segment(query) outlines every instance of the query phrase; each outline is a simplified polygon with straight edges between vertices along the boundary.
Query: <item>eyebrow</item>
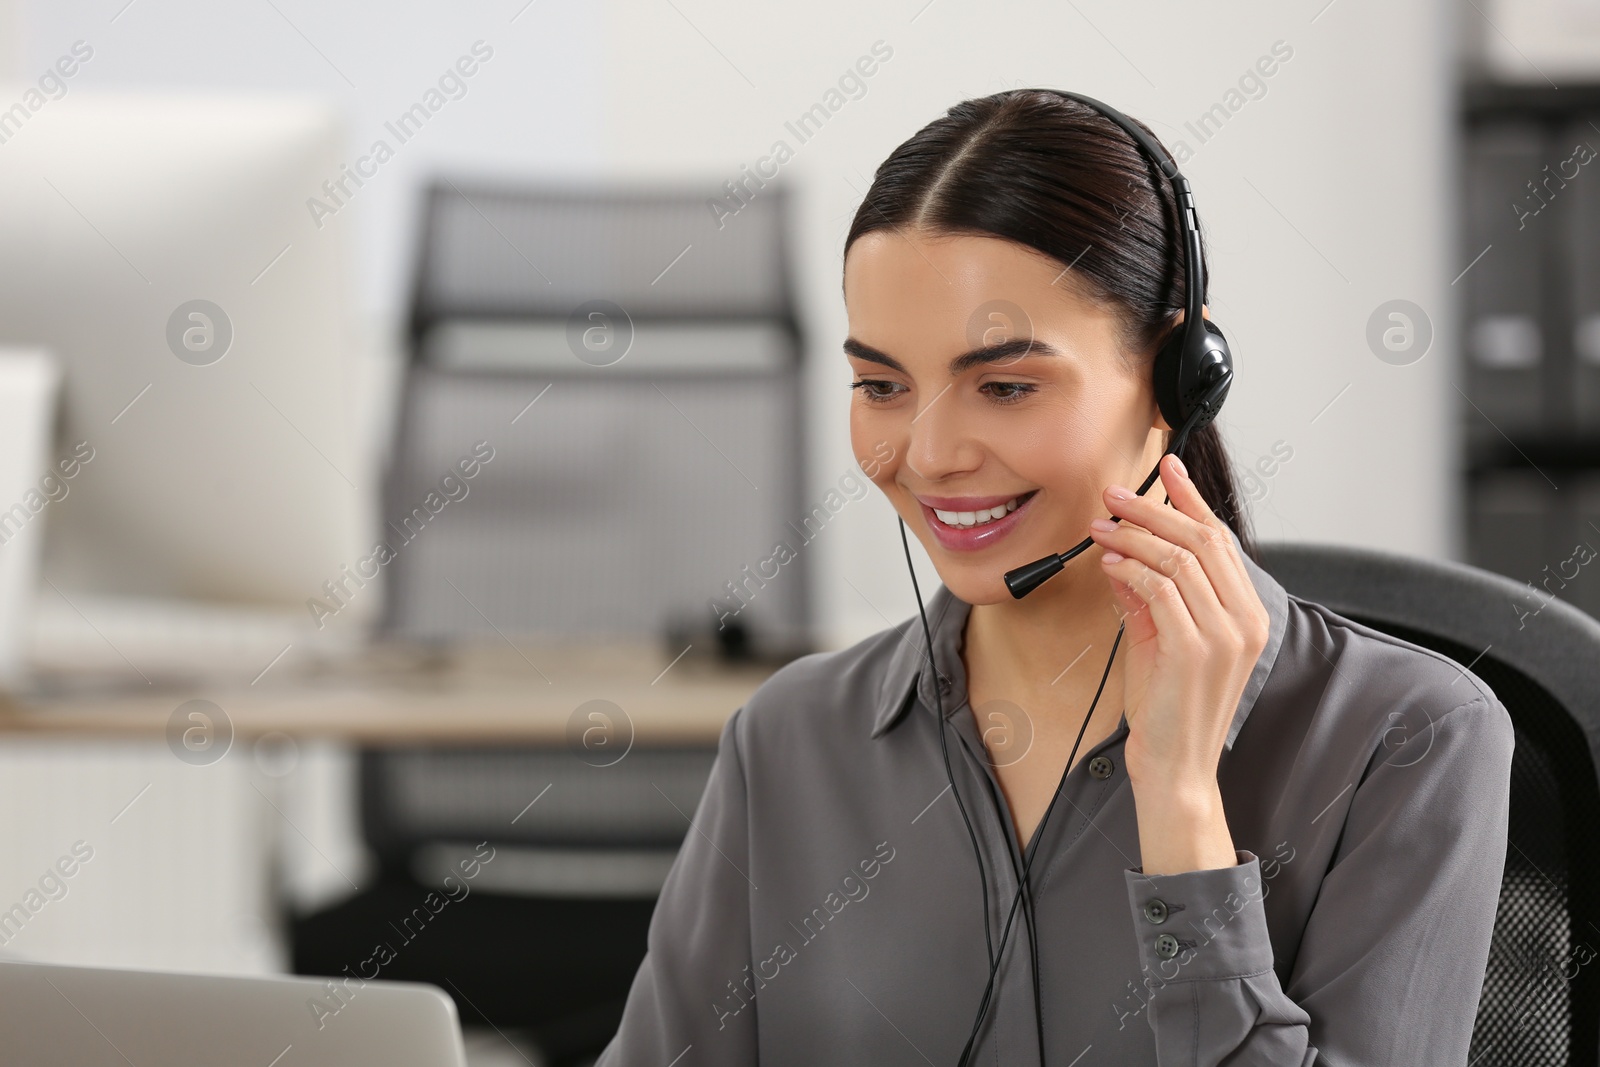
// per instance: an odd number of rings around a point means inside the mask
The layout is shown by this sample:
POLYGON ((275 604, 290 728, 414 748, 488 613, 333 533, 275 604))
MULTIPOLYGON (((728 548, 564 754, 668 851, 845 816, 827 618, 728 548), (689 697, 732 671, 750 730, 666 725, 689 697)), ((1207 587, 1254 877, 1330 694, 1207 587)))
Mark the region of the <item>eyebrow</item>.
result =
MULTIPOLYGON (((1019 337, 992 345, 976 348, 951 359, 949 366, 950 376, 957 376, 977 366, 1012 361, 1027 355, 1060 356, 1061 351, 1042 340, 1019 337)), ((857 358, 882 365, 902 373, 908 373, 904 365, 889 355, 854 338, 847 338, 843 343, 844 352, 857 358)))

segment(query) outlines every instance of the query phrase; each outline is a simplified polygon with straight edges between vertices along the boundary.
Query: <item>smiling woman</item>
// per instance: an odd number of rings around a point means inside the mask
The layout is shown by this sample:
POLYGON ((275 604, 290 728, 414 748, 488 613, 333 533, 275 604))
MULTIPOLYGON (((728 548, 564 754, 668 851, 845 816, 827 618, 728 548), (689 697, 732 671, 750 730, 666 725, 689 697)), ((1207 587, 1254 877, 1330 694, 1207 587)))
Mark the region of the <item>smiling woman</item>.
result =
POLYGON ((728 721, 706 792, 660 898, 619 1032, 599 1064, 1091 1064, 1466 1063, 1504 866, 1513 730, 1506 710, 1482 680, 1448 659, 1292 596, 1258 564, 1215 412, 1227 383, 1188 356, 1228 358, 1217 327, 1203 323, 1204 257, 1187 183, 1150 132, 1096 102, 1049 90, 1013 90, 958 104, 898 147, 878 169, 844 244, 851 438, 858 460, 929 555, 942 583, 922 613, 844 650, 809 655, 776 672, 728 721), (793 922, 863 848, 893 839, 896 863, 876 880, 873 908, 845 911, 771 982, 760 969, 795 936, 793 922), (1021 592, 1006 577, 1044 557, 1056 568, 1021 592))

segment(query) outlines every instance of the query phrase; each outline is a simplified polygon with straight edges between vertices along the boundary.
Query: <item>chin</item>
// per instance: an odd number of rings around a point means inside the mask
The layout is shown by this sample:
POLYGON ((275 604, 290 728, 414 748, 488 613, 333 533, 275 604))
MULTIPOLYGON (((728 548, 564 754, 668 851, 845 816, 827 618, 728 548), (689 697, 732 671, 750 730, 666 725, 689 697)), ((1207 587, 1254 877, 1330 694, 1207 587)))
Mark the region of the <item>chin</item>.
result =
POLYGON ((987 567, 974 563, 935 565, 941 581, 958 599, 971 605, 985 605, 1010 602, 1014 600, 1004 581, 1004 572, 1022 564, 1014 562, 1005 563, 997 562, 987 567))
MULTIPOLYGON (((1053 549, 1042 546, 1034 529, 1047 514, 1033 514, 1029 508, 1019 508, 1012 514, 1029 522, 1022 530, 1007 522, 995 531, 1001 535, 992 543, 981 547, 971 546, 969 537, 967 546, 954 546, 944 543, 952 538, 933 529, 934 514, 913 498, 905 499, 905 510, 913 513, 908 518, 902 510, 902 516, 933 563, 941 582, 959 599, 974 606, 1007 603, 1015 601, 1004 581, 1005 572, 1047 556, 1053 549)), ((1067 544, 1063 534, 1048 540, 1067 544)), ((1027 503, 1032 505, 1034 493, 1029 491, 1027 503)))

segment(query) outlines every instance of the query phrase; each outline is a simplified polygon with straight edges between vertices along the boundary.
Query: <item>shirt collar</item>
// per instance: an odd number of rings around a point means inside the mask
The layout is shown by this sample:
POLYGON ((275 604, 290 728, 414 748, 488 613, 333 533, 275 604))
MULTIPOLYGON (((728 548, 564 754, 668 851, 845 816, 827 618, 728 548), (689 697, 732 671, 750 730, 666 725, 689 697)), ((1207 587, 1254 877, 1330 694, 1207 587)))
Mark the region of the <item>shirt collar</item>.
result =
MULTIPOLYGON (((920 618, 915 616, 894 628, 901 633, 878 694, 872 737, 877 739, 898 723, 917 696, 930 713, 935 706, 932 672, 928 670, 927 649, 920 618)), ((965 668, 959 653, 971 605, 959 600, 942 584, 926 606, 936 662, 945 685, 940 692, 947 714, 961 705, 965 695, 965 668)), ((1231 749, 1271 670, 1283 641, 1287 620, 1287 591, 1243 551, 1239 553, 1251 580, 1269 615, 1269 638, 1247 681, 1223 747, 1231 749)), ((1229 529, 1237 550, 1240 539, 1229 529)))

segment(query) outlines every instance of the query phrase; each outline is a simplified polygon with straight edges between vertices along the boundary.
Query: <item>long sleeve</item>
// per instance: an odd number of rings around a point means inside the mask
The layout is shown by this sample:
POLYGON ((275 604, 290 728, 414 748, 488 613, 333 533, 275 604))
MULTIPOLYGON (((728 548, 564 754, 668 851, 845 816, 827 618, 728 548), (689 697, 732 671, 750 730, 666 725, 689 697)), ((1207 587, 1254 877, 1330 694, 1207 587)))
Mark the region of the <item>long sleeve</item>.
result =
POLYGON ((1505 858, 1513 729, 1503 705, 1480 696, 1441 715, 1413 707, 1405 717, 1403 743, 1380 743, 1344 806, 1335 797, 1318 820, 1344 818, 1338 845, 1300 942, 1287 992, 1276 976, 1264 902, 1280 864, 1295 862, 1294 848, 1267 861, 1242 849, 1235 867, 1152 876, 1124 871, 1149 1001, 1146 1022, 1154 1030, 1159 1064, 1190 1067, 1262 1065, 1464 1065, 1486 968, 1505 858))
POLYGON ((737 737, 741 709, 724 726, 708 782, 679 853, 665 881, 648 929, 647 952, 631 987, 618 1032, 597 1061, 596 1067, 627 1067, 692 1063, 699 1067, 756 1063, 756 1005, 749 987, 750 937, 748 819, 744 770, 737 737))

